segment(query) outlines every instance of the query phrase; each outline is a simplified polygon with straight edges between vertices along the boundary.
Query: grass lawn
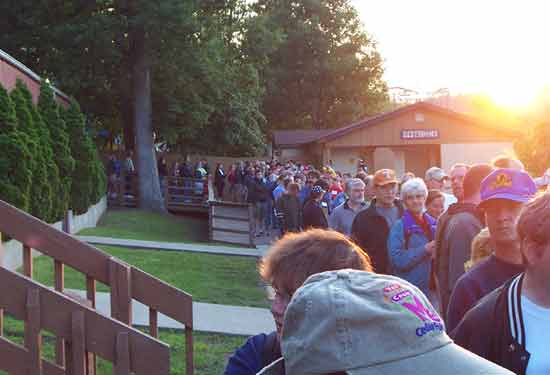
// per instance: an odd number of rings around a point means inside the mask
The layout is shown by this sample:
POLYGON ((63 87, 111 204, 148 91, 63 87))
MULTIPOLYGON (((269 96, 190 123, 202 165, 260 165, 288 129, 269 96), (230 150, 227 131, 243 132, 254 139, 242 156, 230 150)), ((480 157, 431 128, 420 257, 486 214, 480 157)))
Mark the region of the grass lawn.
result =
POLYGON ((138 240, 172 242, 182 242, 186 243, 195 242, 204 242, 208 241, 208 221, 206 216, 178 216, 170 214, 166 215, 133 209, 109 209, 95 228, 84 229, 77 234, 81 235, 96 236, 138 240))
MULTIPOLYGON (((218 375, 222 373, 228 357, 240 346, 245 342, 246 337, 217 334, 200 333, 194 332, 194 347, 195 373, 202 375, 218 375)), ((160 329, 160 340, 170 345, 171 357, 171 374, 181 375, 185 374, 185 344, 182 332, 173 330, 164 330, 160 329)), ((21 345, 23 344, 23 323, 7 316, 4 321, 4 334, 7 339, 21 345)), ((48 334, 43 334, 43 357, 53 362, 55 357, 54 352, 55 338, 48 334)), ((112 374, 111 364, 98 358, 98 375, 108 375, 112 374)), ((1 370, 0 374, 4 374, 1 370)))
MULTIPOLYGON (((101 249, 118 258, 157 277, 174 286, 192 294, 194 301, 242 306, 269 307, 265 291, 259 278, 256 268, 256 262, 255 258, 180 252, 129 249, 105 246, 100 246, 101 249)), ((34 279, 46 285, 53 285, 54 278, 53 271, 53 262, 51 258, 43 256, 34 259, 34 279)), ((66 266, 65 275, 65 287, 72 289, 85 289, 85 276, 66 266)), ((108 291, 107 286, 98 283, 97 291, 108 291)))

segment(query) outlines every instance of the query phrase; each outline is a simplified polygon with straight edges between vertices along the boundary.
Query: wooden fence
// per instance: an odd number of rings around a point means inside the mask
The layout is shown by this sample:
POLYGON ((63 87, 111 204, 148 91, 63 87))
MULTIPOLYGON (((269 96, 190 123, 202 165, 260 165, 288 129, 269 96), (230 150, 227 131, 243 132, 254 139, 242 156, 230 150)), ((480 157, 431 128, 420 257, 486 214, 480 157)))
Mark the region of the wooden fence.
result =
MULTIPOLYGON (((170 371, 170 353, 167 345, 128 326, 108 317, 36 282, 19 274, 0 268, 0 285, 4 286, 0 298, 0 307, 16 319, 24 321, 24 348, 0 336, 0 369, 11 374, 61 375, 65 374, 84 375, 89 372, 90 354, 97 355, 113 364, 113 374, 118 375, 126 374, 147 375, 151 374, 168 375, 170 371), (65 364, 54 364, 42 358, 42 331, 47 331, 64 341, 65 364)), ((1 323, 4 316, 0 316, 1 323)))
MULTIPOLYGON (((187 374, 192 375, 194 371, 193 362, 193 319, 192 296, 142 271, 115 258, 88 244, 82 242, 70 235, 57 230, 26 213, 0 200, 0 233, 4 233, 23 244, 23 273, 32 279, 33 271, 32 249, 36 249, 46 256, 53 257, 55 290, 64 292, 64 265, 67 265, 84 274, 86 278, 87 300, 91 307, 95 309, 96 280, 110 287, 111 317, 130 326, 132 321, 132 298, 149 307, 149 332, 151 336, 158 337, 158 316, 159 312, 185 325, 186 359, 187 374)), ((59 337, 56 347, 56 363, 64 367, 65 359, 63 337, 59 337)), ((88 374, 96 372, 94 364, 88 374)))
POLYGON ((208 208, 209 198, 213 199, 213 190, 211 180, 206 178, 201 179, 176 177, 165 177, 164 186, 164 198, 167 209, 173 212, 208 212, 208 208))
POLYGON ((209 204, 209 232, 211 241, 215 241, 243 245, 251 247, 255 247, 253 235, 253 228, 254 218, 252 206, 247 204, 229 202, 211 201, 209 204))

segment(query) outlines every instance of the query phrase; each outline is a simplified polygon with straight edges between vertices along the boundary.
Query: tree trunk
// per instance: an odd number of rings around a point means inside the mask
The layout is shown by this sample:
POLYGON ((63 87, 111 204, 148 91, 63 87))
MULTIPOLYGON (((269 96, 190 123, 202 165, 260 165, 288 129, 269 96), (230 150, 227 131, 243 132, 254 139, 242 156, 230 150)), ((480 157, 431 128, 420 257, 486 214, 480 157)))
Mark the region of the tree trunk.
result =
POLYGON ((145 30, 138 26, 133 31, 132 39, 133 75, 134 107, 134 118, 136 141, 137 167, 139 186, 139 204, 142 209, 165 212, 166 210, 161 192, 153 142, 150 64, 146 43, 146 37, 145 30))

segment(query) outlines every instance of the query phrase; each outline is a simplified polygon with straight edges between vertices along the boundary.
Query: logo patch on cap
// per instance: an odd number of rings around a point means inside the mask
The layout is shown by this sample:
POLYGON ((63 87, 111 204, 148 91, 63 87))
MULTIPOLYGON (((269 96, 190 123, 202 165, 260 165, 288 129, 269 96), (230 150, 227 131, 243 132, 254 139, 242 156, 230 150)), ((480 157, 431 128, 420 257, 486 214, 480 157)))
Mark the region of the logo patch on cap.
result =
POLYGON ((442 320, 436 312, 428 306, 412 291, 399 284, 391 284, 384 288, 384 300, 397 305, 420 320, 424 324, 416 328, 415 332, 416 336, 421 337, 433 331, 443 332, 444 328, 442 320))
POLYGON ((512 177, 504 173, 500 173, 502 174, 497 175, 494 182, 491 185, 491 189, 496 190, 502 188, 512 187, 513 183, 512 181, 512 177))

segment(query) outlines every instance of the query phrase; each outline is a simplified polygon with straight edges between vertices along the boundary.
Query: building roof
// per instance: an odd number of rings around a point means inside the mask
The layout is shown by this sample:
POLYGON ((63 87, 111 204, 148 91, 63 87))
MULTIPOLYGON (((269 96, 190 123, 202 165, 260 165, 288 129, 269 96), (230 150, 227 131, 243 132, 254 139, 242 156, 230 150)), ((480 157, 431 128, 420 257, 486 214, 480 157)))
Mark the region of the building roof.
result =
POLYGON ((413 104, 398 108, 398 109, 363 119, 359 121, 343 127, 334 129, 314 130, 274 131, 273 136, 274 144, 279 147, 288 147, 297 146, 313 142, 324 142, 333 140, 356 130, 375 125, 402 115, 408 112, 420 110, 435 112, 472 125, 499 131, 517 136, 518 132, 510 129, 503 129, 488 123, 469 115, 453 111, 437 105, 424 102, 418 102, 413 104))
POLYGON ((273 141, 276 146, 284 148, 287 147, 299 146, 305 144, 313 142, 325 135, 334 131, 334 129, 324 129, 322 130, 279 130, 273 132, 273 141))

